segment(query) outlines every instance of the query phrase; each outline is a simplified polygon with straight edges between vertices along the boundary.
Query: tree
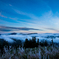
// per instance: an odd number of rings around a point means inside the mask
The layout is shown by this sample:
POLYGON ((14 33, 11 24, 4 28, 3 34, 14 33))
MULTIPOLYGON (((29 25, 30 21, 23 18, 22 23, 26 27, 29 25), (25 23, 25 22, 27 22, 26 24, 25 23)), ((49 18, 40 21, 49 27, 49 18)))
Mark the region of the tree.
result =
POLYGON ((28 48, 28 39, 26 38, 24 43, 24 47, 27 48, 28 48))
POLYGON ((44 45, 47 46, 48 46, 48 44, 46 40, 45 41, 44 45))
POLYGON ((37 39, 37 48, 39 44, 39 39, 37 39))
POLYGON ((51 40, 52 42, 52 47, 53 45, 53 39, 51 40))
MULTIPOLYGON (((33 48, 38 47, 39 43, 40 42, 36 42, 36 37, 32 37, 32 39, 28 40, 29 39, 25 39, 24 46, 26 48, 33 48)), ((39 40, 38 39, 38 41, 39 41, 39 40)))

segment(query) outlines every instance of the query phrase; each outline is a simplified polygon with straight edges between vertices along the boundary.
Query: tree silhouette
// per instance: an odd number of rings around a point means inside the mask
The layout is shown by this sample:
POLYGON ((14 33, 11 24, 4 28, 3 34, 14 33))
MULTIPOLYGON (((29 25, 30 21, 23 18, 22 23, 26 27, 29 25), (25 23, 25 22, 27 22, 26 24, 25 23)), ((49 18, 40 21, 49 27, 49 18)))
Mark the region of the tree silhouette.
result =
MULTIPOLYGON (((25 39, 24 46, 26 48, 33 48, 38 47, 39 43, 37 42, 36 41, 36 37, 32 37, 32 39, 27 40, 29 39, 25 39)), ((38 41, 39 41, 39 40, 38 39, 38 41)))

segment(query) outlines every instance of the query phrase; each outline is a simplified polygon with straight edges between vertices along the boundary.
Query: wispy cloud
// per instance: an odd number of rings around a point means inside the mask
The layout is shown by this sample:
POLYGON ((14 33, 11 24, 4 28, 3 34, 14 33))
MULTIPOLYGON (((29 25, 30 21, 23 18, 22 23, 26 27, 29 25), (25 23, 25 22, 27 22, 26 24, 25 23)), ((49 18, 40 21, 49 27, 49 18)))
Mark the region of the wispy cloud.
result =
POLYGON ((16 20, 19 18, 13 18, 9 17, 9 19, 16 20))
MULTIPOLYGON (((45 27, 46 27, 46 30, 48 30, 49 31, 52 30, 53 31, 59 32, 59 30, 56 30, 56 29, 59 29, 58 26, 59 25, 59 17, 58 17, 52 13, 52 10, 49 11, 44 13, 44 14, 42 14, 42 16, 38 17, 33 14, 24 12, 14 9, 15 12, 18 13, 18 16, 19 14, 27 16, 31 18, 29 20, 27 19, 27 20, 26 19, 21 19, 21 20, 26 20, 28 23, 27 24, 29 24, 31 28, 33 27, 33 28, 38 28, 39 29, 39 28, 42 28, 42 29, 40 29, 40 31, 45 30, 45 27), (54 26, 56 29, 54 29, 54 26), (31 20, 33 20, 31 21, 31 20)), ((24 22, 18 21, 19 18, 11 18, 11 17, 6 17, 13 20, 17 20, 17 22, 19 22, 20 23, 21 22, 22 25, 24 22)), ((21 29, 20 27, 18 30, 27 30, 28 31, 28 30, 34 30, 34 29, 23 28, 21 29)), ((5 18, 3 14, 3 17, 5 18)), ((1 14, 0 15, 2 17, 1 14)), ((26 22, 25 22, 26 23, 26 22)), ((46 32, 46 31, 45 32, 46 32)))
POLYGON ((8 18, 8 17, 1 14, 1 11, 0 13, 0 17, 8 18))
POLYGON ((58 32, 59 32, 59 30, 52 28, 44 28, 48 30, 52 30, 58 32))
MULTIPOLYGON (((27 16, 31 18, 31 20, 29 19, 29 20, 26 20, 32 22, 33 24, 39 25, 39 27, 43 27, 44 28, 44 27, 47 27, 48 28, 49 27, 49 28, 51 27, 54 28, 55 27, 57 29, 59 23, 59 17, 57 17, 58 16, 53 14, 52 10, 49 11, 48 12, 46 12, 44 14, 42 14, 42 16, 38 17, 33 14, 27 13, 14 9, 15 12, 19 14, 27 16), (31 20, 33 20, 31 21, 31 20)), ((25 20, 25 19, 24 19, 25 20)))
POLYGON ((13 18, 2 15, 1 11, 0 13, 0 17, 11 19, 13 20, 17 20, 19 18, 13 18))
POLYGON ((12 6, 10 3, 9 6, 12 6))
POLYGON ((20 27, 10 27, 4 26, 0 26, 0 31, 6 31, 4 32, 11 31, 17 31, 22 30, 26 31, 33 30, 37 30, 42 31, 42 29, 38 29, 32 28, 20 27))
POLYGON ((38 17, 33 14, 28 13, 24 12, 14 9, 14 11, 18 13, 19 14, 27 16, 31 18, 32 19, 39 19, 39 17, 38 17))

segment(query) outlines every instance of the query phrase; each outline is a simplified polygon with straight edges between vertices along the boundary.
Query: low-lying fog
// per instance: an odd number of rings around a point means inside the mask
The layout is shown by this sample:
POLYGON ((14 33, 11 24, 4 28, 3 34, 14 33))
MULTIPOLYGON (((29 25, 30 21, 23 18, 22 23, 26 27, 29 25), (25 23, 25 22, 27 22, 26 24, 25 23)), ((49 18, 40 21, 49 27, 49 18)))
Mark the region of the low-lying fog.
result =
POLYGON ((33 33, 29 34, 17 33, 10 33, 6 34, 2 34, 0 35, 0 39, 3 39, 9 42, 13 42, 12 38, 19 40, 20 40, 24 41, 27 37, 27 39, 32 39, 32 36, 36 36, 37 39, 39 39, 39 41, 44 40, 51 41, 53 38, 53 42, 59 43, 59 34, 57 33, 52 33, 54 34, 50 33, 45 33, 41 34, 33 33))

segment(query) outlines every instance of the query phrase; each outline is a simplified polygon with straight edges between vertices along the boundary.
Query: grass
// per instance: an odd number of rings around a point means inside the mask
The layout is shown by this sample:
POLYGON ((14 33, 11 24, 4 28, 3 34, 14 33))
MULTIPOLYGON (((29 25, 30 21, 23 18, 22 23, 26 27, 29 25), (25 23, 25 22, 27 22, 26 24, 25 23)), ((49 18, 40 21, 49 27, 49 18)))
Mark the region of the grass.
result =
POLYGON ((5 49, 5 53, 1 55, 3 56, 0 56, 0 59, 59 59, 59 46, 58 48, 52 47, 39 47, 37 48, 25 48, 27 49, 23 48, 18 48, 17 50, 12 48, 13 49, 9 49, 7 53, 6 51, 6 47, 5 49))

